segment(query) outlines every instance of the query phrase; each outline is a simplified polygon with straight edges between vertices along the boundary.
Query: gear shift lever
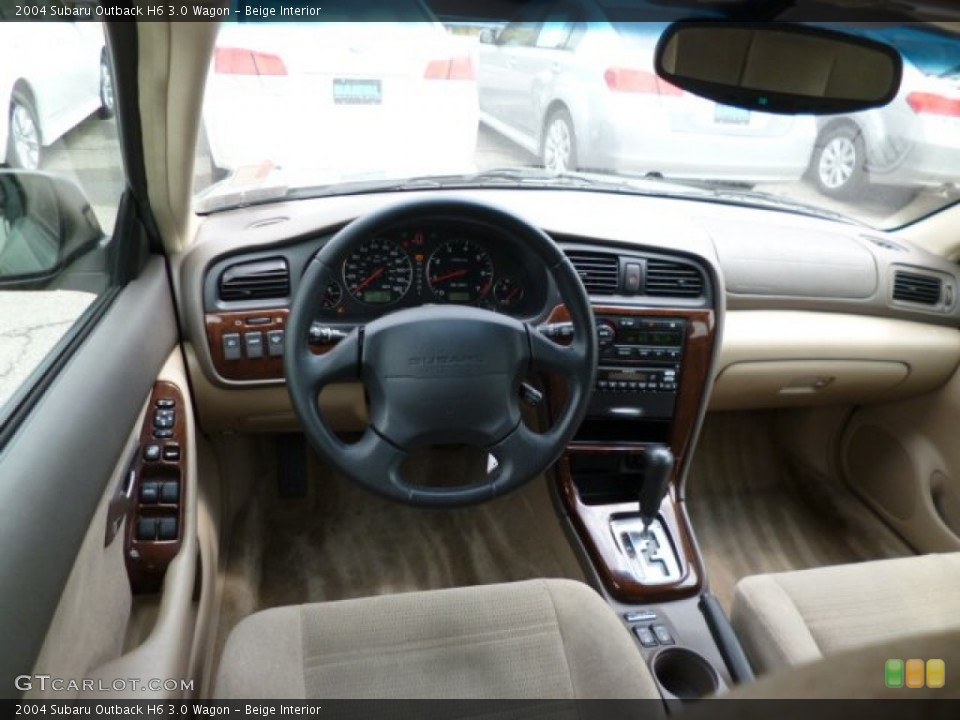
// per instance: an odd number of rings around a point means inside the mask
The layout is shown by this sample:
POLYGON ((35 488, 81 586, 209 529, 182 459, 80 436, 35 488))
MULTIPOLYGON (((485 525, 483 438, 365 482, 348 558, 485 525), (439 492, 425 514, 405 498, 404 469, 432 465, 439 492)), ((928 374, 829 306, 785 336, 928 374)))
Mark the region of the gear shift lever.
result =
POLYGON ((667 492, 674 464, 674 456, 671 450, 665 446, 657 446, 650 449, 646 454, 646 463, 644 476, 639 493, 639 505, 640 517, 643 523, 644 535, 646 535, 650 525, 658 516, 660 506, 667 492))

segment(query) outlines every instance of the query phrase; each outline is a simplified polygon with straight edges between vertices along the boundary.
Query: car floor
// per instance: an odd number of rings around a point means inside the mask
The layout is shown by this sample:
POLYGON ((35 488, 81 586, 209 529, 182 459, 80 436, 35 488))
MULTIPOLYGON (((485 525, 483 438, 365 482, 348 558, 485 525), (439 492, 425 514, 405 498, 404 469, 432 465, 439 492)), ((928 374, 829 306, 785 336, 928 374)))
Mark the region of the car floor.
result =
POLYGON ((744 576, 911 555, 913 550, 847 487, 790 463, 778 449, 774 435, 774 415, 766 411, 709 414, 698 444, 687 481, 686 500, 689 516, 707 567, 710 588, 729 612, 735 584, 744 576))
MULTIPOLYGON (((244 616, 271 607, 329 601, 402 592, 515 581, 541 577, 563 577, 584 580, 583 573, 558 520, 543 477, 507 497, 474 507, 450 510, 424 510, 405 506, 380 498, 334 474, 310 452, 306 497, 280 498, 275 477, 261 477, 252 501, 248 503, 233 531, 226 568, 216 646, 217 658, 230 631, 244 616)), ((463 453, 435 453, 415 461, 409 471, 417 477, 456 478, 455 485, 464 482, 463 453)))

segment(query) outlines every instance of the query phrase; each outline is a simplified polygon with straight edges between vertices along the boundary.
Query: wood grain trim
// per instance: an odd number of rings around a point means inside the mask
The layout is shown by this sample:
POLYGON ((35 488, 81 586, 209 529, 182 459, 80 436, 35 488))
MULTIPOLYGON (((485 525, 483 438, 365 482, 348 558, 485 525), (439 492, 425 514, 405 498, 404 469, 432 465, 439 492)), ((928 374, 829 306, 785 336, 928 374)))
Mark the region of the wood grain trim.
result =
MULTIPOLYGON (((595 315, 635 317, 685 319, 688 323, 676 406, 670 434, 670 445, 675 457, 675 477, 681 477, 687 463, 693 432, 702 407, 706 400, 705 393, 711 369, 716 335, 716 317, 713 310, 704 309, 646 308, 629 308, 595 305, 593 308, 595 315)), ((558 306, 553 311, 548 321, 554 323, 571 321, 565 306, 558 306)), ((616 451, 616 446, 601 445, 607 451, 616 451)), ((582 446, 587 450, 597 445, 582 446)), ((631 447, 625 442, 622 447, 631 447)))
POLYGON ((182 544, 185 519, 184 499, 186 495, 188 445, 185 414, 186 408, 182 393, 176 385, 165 381, 155 383, 141 432, 133 467, 134 477, 125 532, 125 555, 128 574, 132 589, 136 594, 159 591, 167 567, 179 552, 182 544), (178 534, 175 540, 140 541, 136 539, 137 520, 142 517, 176 517, 178 534), (178 481, 180 502, 173 504, 144 504, 140 502, 141 485, 146 482, 171 482, 178 481), (154 416, 160 400, 173 400, 176 414, 171 438, 154 438, 154 416), (179 461, 161 460, 149 462, 144 459, 144 449, 149 445, 158 445, 162 448, 176 444, 180 449, 179 461))
MULTIPOLYGON (((675 490, 671 490, 661 506, 661 519, 675 545, 682 573, 680 581, 669 585, 649 586, 637 582, 617 546, 610 528, 610 521, 618 515, 637 515, 638 507, 636 503, 589 506, 582 502, 573 480, 570 468, 570 454, 608 452, 606 448, 594 450, 579 448, 567 452, 556 465, 556 475, 562 502, 604 586, 616 600, 629 604, 641 604, 679 599, 699 594, 703 587, 703 564, 694 544, 685 507, 676 501, 675 490)), ((644 448, 618 449, 622 453, 644 454, 644 448)))
MULTIPOLYGON (((671 585, 645 586, 635 580, 610 531, 610 521, 614 516, 638 513, 636 503, 590 506, 582 502, 572 478, 569 459, 571 454, 644 454, 644 443, 619 442, 603 443, 570 443, 565 456, 558 462, 556 476, 562 502, 602 581, 612 596, 623 603, 643 603, 677 599, 698 594, 703 588, 703 563, 695 545, 684 505, 677 501, 677 479, 682 477, 690 455, 692 438, 698 418, 707 400, 705 393, 711 370, 716 338, 716 315, 711 309, 634 308, 594 305, 594 315, 686 319, 687 327, 677 400, 668 441, 676 459, 671 488, 661 507, 661 518, 675 544, 681 566, 681 581, 671 585)), ((551 381, 550 400, 558 402, 557 411, 563 408, 565 389, 551 381)), ((571 317, 564 306, 557 306, 547 322, 569 322, 571 317)))
MULTIPOLYGON (((259 310, 232 312, 208 313, 205 317, 205 329, 209 348, 214 367, 218 374, 225 379, 241 381, 274 380, 283 378, 283 358, 279 356, 270 357, 267 345, 267 332, 285 330, 288 323, 289 311, 286 307, 269 310, 259 310), (242 358, 238 360, 227 360, 224 355, 223 344, 223 335, 236 332, 242 336, 248 332, 261 332, 264 340, 263 357, 254 359, 248 358, 244 349, 242 358)), ((316 354, 322 354, 329 350, 330 346, 312 346, 311 350, 316 354)))

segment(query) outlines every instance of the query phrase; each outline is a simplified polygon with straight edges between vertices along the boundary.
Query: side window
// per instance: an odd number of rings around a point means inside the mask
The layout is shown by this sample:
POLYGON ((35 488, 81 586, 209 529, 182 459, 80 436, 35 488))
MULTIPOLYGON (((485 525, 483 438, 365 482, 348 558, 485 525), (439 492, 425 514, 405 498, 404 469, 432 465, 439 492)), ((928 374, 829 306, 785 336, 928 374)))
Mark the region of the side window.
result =
POLYGON ((0 311, 0 427, 68 341, 72 331, 94 303, 110 289, 112 280, 113 227, 125 181, 114 114, 113 74, 100 23, 47 21, 0 23, 0 311))
POLYGON ((541 25, 536 42, 536 47, 544 49, 568 49, 578 15, 577 11, 572 7, 566 4, 561 4, 550 11, 541 25))

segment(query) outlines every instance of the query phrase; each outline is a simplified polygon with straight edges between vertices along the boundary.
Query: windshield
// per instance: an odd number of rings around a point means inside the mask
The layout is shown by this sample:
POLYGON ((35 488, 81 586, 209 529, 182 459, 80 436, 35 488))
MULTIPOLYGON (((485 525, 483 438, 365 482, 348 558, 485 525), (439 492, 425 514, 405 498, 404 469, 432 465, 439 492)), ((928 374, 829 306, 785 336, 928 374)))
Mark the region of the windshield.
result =
POLYGON ((889 42, 904 55, 904 80, 898 96, 885 108, 839 116, 783 116, 742 110, 698 98, 659 79, 653 71, 653 50, 667 22, 635 22, 638 12, 625 0, 564 0, 527 4, 510 22, 467 22, 438 17, 420 0, 338 0, 315 4, 320 22, 227 22, 221 27, 207 83, 195 186, 197 210, 205 212, 288 197, 439 186, 556 184, 558 178, 578 180, 569 186, 698 197, 733 203, 761 204, 844 217, 878 228, 901 227, 957 201, 960 166, 960 45, 956 35, 932 26, 879 24, 832 25, 889 42))

